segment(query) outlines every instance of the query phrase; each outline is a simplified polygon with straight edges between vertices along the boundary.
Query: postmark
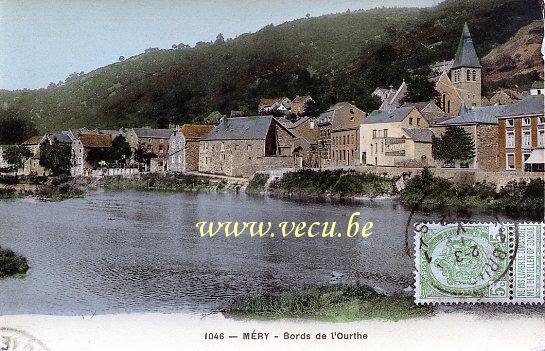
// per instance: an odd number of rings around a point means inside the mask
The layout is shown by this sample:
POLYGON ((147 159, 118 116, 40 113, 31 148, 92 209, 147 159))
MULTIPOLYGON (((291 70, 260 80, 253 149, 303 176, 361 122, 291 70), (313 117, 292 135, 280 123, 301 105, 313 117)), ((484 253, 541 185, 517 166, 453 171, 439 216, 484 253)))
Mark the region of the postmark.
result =
POLYGON ((424 304, 443 303, 544 303, 544 251, 545 225, 540 223, 418 223, 415 226, 415 302, 424 304))
POLYGON ((23 331, 14 328, 0 327, 0 350, 5 351, 50 351, 41 341, 29 334, 23 331))

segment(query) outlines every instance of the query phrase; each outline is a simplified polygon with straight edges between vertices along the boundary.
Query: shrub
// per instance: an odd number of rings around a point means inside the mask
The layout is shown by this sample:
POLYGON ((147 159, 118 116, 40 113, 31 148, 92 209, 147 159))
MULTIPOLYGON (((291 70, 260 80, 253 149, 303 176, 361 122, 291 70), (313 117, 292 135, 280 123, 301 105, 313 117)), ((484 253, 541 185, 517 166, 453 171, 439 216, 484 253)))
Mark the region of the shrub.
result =
POLYGON ((18 274, 22 274, 26 273, 29 267, 25 258, 16 255, 12 250, 6 249, 0 249, 0 278, 2 278, 18 274))

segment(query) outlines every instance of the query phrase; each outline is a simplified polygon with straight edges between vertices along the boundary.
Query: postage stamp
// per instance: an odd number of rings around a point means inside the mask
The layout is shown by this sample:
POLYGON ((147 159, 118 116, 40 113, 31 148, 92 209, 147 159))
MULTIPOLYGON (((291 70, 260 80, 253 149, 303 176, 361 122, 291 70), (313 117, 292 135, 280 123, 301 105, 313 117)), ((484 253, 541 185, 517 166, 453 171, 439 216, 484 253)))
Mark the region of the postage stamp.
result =
POLYGON ((545 225, 541 223, 416 223, 415 228, 415 302, 424 304, 445 303, 507 303, 511 304, 544 303, 544 251, 545 225))
POLYGON ((0 350, 13 351, 48 351, 48 349, 41 341, 29 334, 23 331, 16 329, 12 328, 2 327, 0 330, 0 350))

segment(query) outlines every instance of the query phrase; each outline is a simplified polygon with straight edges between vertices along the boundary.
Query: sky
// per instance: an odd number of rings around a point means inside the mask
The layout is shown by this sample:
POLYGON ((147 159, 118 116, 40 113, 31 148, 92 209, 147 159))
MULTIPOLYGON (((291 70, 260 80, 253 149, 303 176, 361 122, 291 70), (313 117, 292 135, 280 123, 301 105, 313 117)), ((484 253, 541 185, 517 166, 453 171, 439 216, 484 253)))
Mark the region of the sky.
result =
POLYGON ((440 0, 254 0, 131 0, 0 0, 0 89, 33 89, 47 86, 51 82, 63 81, 72 72, 87 72, 117 61, 120 56, 129 57, 143 52, 150 47, 169 48, 175 43, 184 43, 193 46, 197 41, 213 41, 220 32, 226 39, 243 33, 254 32, 269 24, 277 24, 304 17, 307 13, 314 17, 325 14, 379 7, 424 7, 436 5, 440 0))

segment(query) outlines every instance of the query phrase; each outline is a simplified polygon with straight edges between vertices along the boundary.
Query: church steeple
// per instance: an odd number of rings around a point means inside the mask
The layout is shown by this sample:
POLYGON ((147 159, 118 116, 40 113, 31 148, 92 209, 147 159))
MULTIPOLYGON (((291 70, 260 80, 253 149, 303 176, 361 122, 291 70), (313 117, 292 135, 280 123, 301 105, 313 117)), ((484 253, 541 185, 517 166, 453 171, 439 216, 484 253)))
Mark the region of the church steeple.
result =
POLYGON ((454 69, 462 67, 473 68, 482 68, 474 46, 468 26, 466 21, 464 25, 463 30, 457 50, 455 57, 454 63, 452 68, 454 69))

